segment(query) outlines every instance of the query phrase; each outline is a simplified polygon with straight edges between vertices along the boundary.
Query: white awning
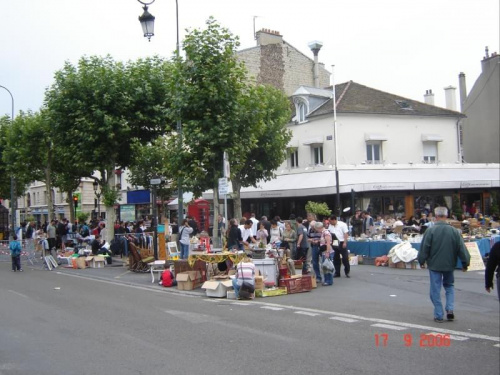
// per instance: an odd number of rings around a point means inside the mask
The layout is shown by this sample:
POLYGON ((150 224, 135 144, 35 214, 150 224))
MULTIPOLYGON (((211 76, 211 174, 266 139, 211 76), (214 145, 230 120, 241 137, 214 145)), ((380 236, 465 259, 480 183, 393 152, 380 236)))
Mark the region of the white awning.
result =
MULTIPOLYGON (((193 199, 193 193, 188 192, 184 192, 186 193, 183 193, 183 205, 188 203, 192 201, 193 199)), ((170 209, 177 209, 178 207, 178 198, 176 198, 170 202, 167 206, 170 209)))
POLYGON ((443 141, 443 137, 439 135, 433 134, 422 134, 422 142, 441 142, 443 141))
POLYGON ((322 144, 324 141, 324 140, 323 137, 317 137, 313 138, 307 139, 302 142, 303 145, 322 144))
POLYGON ((385 135, 381 134, 368 133, 365 133, 365 141, 387 141, 388 139, 389 138, 385 135))

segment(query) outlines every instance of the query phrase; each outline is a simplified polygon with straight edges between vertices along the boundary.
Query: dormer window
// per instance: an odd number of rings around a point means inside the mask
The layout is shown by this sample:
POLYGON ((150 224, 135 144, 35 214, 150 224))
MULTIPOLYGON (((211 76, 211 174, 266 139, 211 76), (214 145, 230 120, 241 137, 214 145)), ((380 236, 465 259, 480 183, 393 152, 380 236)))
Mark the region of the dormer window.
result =
POLYGON ((296 112, 295 121, 298 123, 303 123, 307 121, 307 115, 309 112, 309 106, 308 102, 305 98, 301 97, 296 97, 295 96, 294 101, 296 112))

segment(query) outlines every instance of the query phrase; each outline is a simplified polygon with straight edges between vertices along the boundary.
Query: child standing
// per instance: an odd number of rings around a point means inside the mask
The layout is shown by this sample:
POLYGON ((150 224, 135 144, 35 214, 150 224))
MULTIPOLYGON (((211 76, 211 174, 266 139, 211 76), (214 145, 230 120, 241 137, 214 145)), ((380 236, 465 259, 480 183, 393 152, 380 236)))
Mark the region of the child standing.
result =
POLYGON ((12 263, 12 272, 18 271, 23 272, 23 269, 21 269, 21 264, 20 260, 21 254, 21 244, 17 241, 17 237, 15 234, 12 241, 9 244, 9 248, 11 253, 12 263))

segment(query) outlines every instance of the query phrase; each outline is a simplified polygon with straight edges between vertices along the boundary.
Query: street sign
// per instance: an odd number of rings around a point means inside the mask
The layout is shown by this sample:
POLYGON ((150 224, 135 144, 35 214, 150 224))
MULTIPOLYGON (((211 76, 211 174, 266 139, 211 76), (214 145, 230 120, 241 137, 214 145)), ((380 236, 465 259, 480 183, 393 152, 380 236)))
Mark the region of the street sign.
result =
POLYGON ((161 178, 154 178, 150 180, 150 184, 153 185, 160 185, 161 183, 161 178))
POLYGON ((228 182, 227 178, 219 178, 218 182, 219 184, 219 189, 218 187, 219 193, 219 195, 224 195, 228 194, 228 188, 229 190, 228 182))

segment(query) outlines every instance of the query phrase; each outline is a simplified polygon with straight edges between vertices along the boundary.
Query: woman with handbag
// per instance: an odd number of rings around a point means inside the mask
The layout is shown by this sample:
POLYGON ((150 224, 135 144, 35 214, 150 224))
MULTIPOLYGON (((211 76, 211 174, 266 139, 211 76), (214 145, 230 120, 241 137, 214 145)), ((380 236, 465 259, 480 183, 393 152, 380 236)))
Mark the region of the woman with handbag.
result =
POLYGON ((319 240, 319 247, 322 257, 322 262, 324 278, 323 286, 329 286, 333 285, 333 259, 334 253, 332 247, 332 236, 329 230, 325 228, 321 222, 317 222, 315 225, 315 230, 321 233, 321 236, 319 240))
POLYGON ((247 256, 242 259, 242 261, 236 265, 236 277, 232 281, 233 286, 235 293, 237 299, 244 298, 248 299, 252 298, 255 288, 255 266, 250 258, 247 256))

